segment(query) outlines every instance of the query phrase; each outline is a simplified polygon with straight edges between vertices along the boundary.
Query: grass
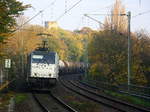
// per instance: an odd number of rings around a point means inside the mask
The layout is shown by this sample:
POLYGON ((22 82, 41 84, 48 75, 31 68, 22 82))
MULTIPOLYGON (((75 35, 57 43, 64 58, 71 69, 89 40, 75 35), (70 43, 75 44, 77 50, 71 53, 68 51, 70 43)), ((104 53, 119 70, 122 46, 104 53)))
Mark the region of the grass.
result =
POLYGON ((72 101, 71 104, 72 105, 80 111, 83 112, 100 112, 100 108, 95 104, 91 102, 82 102, 76 101, 72 101))
POLYGON ((20 103, 26 99, 26 95, 22 94, 17 94, 13 92, 9 92, 11 91, 4 93, 0 93, 0 111, 3 110, 8 110, 8 106, 10 102, 10 100, 13 96, 14 97, 15 103, 17 103, 15 104, 20 103))
POLYGON ((14 99, 16 104, 18 104, 24 101, 27 97, 27 95, 23 94, 18 94, 14 97, 16 98, 14 99))
POLYGON ((84 101, 80 99, 75 97, 76 96, 65 96, 65 99, 67 99, 70 105, 75 108, 79 110, 81 112, 100 112, 101 109, 100 108, 98 105, 92 102, 90 102, 84 101))
POLYGON ((12 97, 14 93, 10 93, 12 92, 8 93, 0 93, 0 108, 5 108, 5 105, 6 107, 9 103, 10 98, 12 97))
POLYGON ((150 102, 143 99, 138 98, 136 97, 123 94, 115 93, 117 92, 107 91, 108 90, 104 91, 105 93, 112 96, 125 101, 138 105, 140 105, 146 107, 150 107, 150 102))
MULTIPOLYGON (((139 105, 145 107, 150 107, 150 102, 147 100, 146 100, 136 97, 124 94, 119 93, 109 90, 105 90, 104 92, 108 95, 113 96, 111 97, 115 97, 124 101, 126 101, 136 105, 139 105)), ((82 81, 88 83, 88 81, 84 81, 84 80, 82 81)))

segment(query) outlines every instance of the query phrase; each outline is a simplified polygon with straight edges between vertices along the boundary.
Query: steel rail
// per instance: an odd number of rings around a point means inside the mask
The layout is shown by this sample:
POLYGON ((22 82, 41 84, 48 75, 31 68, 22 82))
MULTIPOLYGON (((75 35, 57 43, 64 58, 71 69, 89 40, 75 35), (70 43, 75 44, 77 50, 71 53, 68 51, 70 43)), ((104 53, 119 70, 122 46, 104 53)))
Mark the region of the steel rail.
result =
POLYGON ((95 99, 91 97, 86 94, 81 93, 81 92, 74 89, 68 86, 64 83, 65 82, 60 79, 60 81, 64 87, 80 95, 84 97, 86 97, 86 98, 98 103, 102 104, 106 106, 114 109, 122 112, 128 112, 120 108, 116 107, 112 105, 99 100, 95 99))
MULTIPOLYGON (((126 94, 132 96, 139 97, 137 98, 142 98, 146 100, 150 100, 150 95, 142 94, 144 95, 133 93, 135 92, 131 92, 131 93, 119 90, 115 92, 126 94)), ((79 81, 80 84, 81 82, 81 84, 89 87, 94 89, 103 90, 104 91, 106 89, 98 87, 97 87, 93 85, 89 84, 85 82, 79 81)))
POLYGON ((130 104, 126 102, 121 101, 117 99, 116 99, 106 96, 98 94, 95 92, 87 89, 78 85, 71 81, 69 81, 70 83, 76 87, 77 87, 87 92, 95 95, 95 96, 102 97, 106 99, 114 102, 120 104, 127 106, 140 111, 145 112, 150 112, 150 110, 145 108, 136 106, 137 105, 130 104))
POLYGON ((53 94, 51 90, 50 93, 50 95, 57 101, 64 107, 71 112, 79 112, 75 110, 75 109, 68 105, 62 100, 53 94))
POLYGON ((44 106, 33 92, 32 95, 35 100, 43 111, 44 112, 51 112, 47 109, 48 108, 44 106))

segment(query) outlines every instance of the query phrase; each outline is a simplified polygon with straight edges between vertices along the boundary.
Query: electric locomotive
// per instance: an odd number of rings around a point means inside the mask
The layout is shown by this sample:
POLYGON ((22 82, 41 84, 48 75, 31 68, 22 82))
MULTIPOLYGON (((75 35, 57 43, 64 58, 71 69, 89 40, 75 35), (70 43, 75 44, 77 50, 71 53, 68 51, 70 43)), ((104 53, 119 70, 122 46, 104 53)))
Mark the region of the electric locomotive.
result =
POLYGON ((37 50, 36 50, 32 52, 31 53, 28 57, 28 68, 27 81, 29 85, 32 89, 48 89, 52 86, 50 85, 55 85, 58 79, 59 69, 59 58, 56 52, 51 52, 46 49, 39 49, 37 50))

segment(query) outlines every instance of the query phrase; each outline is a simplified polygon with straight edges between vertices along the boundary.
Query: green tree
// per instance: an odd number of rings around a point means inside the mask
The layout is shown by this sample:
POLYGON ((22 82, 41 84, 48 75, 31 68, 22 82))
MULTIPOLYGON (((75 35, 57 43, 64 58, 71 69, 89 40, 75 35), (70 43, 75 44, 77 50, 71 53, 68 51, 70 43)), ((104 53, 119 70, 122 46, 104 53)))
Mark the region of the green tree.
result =
POLYGON ((136 77, 135 83, 141 84, 143 81, 148 83, 147 84, 149 87, 150 85, 150 38, 149 34, 144 31, 141 30, 140 32, 137 32, 135 36, 136 36, 135 40, 133 44, 133 54, 134 52, 133 56, 133 60, 134 62, 132 63, 136 63, 136 66, 135 66, 137 69, 135 73, 136 75, 135 79, 136 77))
POLYGON ((89 47, 89 58, 92 65, 91 64, 91 68, 90 72, 96 72, 91 74, 99 75, 108 81, 112 83, 115 83, 126 82, 126 75, 127 73, 125 67, 126 69, 127 63, 126 64, 127 56, 127 52, 126 54, 127 48, 127 42, 125 36, 123 36, 117 33, 112 33, 109 31, 104 31, 94 34, 93 39, 90 44, 89 47))
POLYGON ((29 5, 22 5, 24 4, 16 0, 1 0, 0 3, 0 41, 3 41, 4 37, 8 36, 8 33, 14 30, 14 28, 16 24, 16 17, 18 17, 21 13, 22 15, 22 11, 29 7, 29 5))

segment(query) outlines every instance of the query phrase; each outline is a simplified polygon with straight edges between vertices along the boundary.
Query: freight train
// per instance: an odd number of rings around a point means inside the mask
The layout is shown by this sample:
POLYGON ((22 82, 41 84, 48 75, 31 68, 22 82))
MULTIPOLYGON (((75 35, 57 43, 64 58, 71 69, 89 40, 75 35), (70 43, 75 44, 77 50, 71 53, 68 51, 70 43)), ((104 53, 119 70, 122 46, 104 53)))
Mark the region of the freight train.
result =
POLYGON ((29 86, 30 89, 37 90, 47 90, 52 86, 50 85, 55 85, 57 83, 59 76, 59 75, 63 75, 74 74, 84 73, 85 68, 84 63, 80 62, 71 62, 59 60, 59 57, 57 53, 55 52, 50 52, 43 44, 43 47, 41 48, 39 48, 32 52, 28 55, 27 64, 27 82, 29 86))

